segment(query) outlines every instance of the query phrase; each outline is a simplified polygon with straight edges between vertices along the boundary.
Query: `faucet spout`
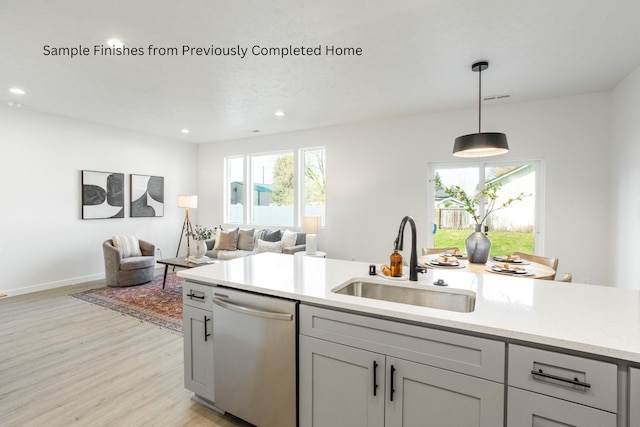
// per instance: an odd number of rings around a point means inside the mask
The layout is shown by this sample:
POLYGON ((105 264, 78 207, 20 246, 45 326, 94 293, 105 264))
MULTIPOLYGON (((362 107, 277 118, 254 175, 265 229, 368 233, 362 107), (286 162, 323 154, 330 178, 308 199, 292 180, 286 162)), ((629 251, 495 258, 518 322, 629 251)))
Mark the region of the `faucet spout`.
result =
POLYGON ((417 235, 415 222, 411 216, 405 216, 402 220, 400 224, 398 235, 394 243, 396 250, 403 250, 404 230, 407 222, 409 222, 411 228, 412 240, 411 246, 410 265, 410 274, 409 279, 412 281, 418 281, 417 276, 418 270, 423 271, 423 268, 419 267, 417 261, 417 250, 416 245, 417 235))

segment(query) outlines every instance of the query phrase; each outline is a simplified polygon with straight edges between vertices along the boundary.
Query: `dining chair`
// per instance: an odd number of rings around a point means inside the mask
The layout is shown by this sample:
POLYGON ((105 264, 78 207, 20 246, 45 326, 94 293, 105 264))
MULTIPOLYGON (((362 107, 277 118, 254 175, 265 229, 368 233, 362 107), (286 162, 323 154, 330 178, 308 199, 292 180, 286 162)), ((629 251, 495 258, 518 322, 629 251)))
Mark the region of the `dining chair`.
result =
POLYGON ((557 281, 562 282, 572 282, 572 274, 568 272, 566 273, 565 273, 563 277, 557 280, 557 281))
MULTIPOLYGON (((513 255, 516 255, 523 259, 545 265, 551 268, 557 272, 558 258, 544 257, 530 254, 519 252, 514 252, 513 255)), ((555 272, 554 275, 549 277, 549 280, 555 280, 555 272)))
POLYGON ((441 254, 439 253, 450 252, 459 251, 459 247, 449 247, 445 248, 422 248, 422 255, 441 254))

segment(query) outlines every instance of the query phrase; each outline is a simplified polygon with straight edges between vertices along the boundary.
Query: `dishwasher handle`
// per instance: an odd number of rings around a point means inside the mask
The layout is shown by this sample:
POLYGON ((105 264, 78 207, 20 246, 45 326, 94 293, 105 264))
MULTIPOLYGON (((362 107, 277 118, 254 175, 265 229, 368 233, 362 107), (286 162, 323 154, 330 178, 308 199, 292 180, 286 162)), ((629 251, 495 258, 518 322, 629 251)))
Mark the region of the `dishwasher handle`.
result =
POLYGON ((225 308, 238 313, 259 317, 275 320, 292 321, 294 317, 293 314, 285 313, 270 312, 257 310, 243 306, 230 303, 214 297, 213 299, 213 303, 223 308, 225 308))

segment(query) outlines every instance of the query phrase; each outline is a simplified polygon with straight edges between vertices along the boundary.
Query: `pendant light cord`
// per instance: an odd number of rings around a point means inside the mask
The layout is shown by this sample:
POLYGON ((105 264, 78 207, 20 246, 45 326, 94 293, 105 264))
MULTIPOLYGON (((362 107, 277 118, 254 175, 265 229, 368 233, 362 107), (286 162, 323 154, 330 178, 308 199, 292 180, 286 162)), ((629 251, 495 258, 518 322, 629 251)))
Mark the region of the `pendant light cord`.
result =
POLYGON ((479 106, 478 110, 479 112, 479 118, 478 133, 481 133, 481 86, 481 81, 482 67, 480 67, 479 70, 479 102, 478 100, 479 106))

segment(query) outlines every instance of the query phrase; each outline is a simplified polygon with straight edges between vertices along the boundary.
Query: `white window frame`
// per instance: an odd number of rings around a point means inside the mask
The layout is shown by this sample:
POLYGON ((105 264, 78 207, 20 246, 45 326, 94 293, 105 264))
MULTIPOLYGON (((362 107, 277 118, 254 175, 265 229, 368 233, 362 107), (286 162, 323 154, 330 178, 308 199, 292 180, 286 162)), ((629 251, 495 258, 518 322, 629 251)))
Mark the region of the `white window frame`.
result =
MULTIPOLYGON (((317 146, 315 147, 306 147, 298 150, 298 157, 300 160, 297 164, 298 168, 297 173, 298 173, 296 181, 297 188, 296 189, 296 202, 298 208, 296 218, 301 221, 302 216, 304 216, 304 191, 305 187, 304 183, 305 177, 305 172, 304 168, 305 164, 305 153, 311 151, 324 150, 324 157, 325 163, 324 167, 325 179, 326 181, 326 147, 322 146, 317 146)), ((324 214, 322 218, 322 226, 325 227, 326 223, 326 186, 325 188, 325 207, 324 214)))
MULTIPOLYGON (((223 207, 224 213, 223 217, 225 222, 229 224, 260 226, 269 227, 300 227, 304 208, 303 198, 304 184, 304 160, 306 151, 325 150, 325 174, 326 172, 326 147, 322 146, 315 146, 296 149, 287 149, 264 152, 258 152, 245 154, 229 155, 224 158, 224 189, 223 194, 224 200, 223 207), (253 222, 254 196, 252 176, 253 158, 261 156, 279 155, 280 154, 293 154, 294 164, 294 194, 293 217, 293 224, 263 224, 253 222), (243 203, 243 223, 233 222, 230 221, 229 212, 230 194, 229 165, 229 159, 235 159, 243 157, 243 184, 244 188, 243 203)), ((323 226, 326 219, 326 199, 325 201, 325 217, 323 217, 323 226)))
POLYGON ((477 159, 461 162, 428 162, 428 168, 429 184, 427 188, 427 196, 428 200, 427 221, 430 225, 427 237, 427 243, 429 247, 434 247, 434 235, 431 231, 435 221, 435 212, 433 208, 433 201, 435 197, 435 171, 439 169, 452 169, 468 167, 477 167, 480 169, 479 178, 479 185, 484 185, 485 173, 486 167, 496 166, 508 164, 517 166, 530 164, 535 165, 536 171, 535 212, 534 245, 536 255, 543 255, 545 227, 544 206, 545 172, 543 159, 510 159, 506 160, 486 158, 485 160, 477 159))
POLYGON ((223 218, 226 224, 239 224, 246 223, 247 219, 246 215, 247 211, 246 207, 247 203, 247 194, 246 189, 248 173, 247 172, 247 157, 242 155, 231 155, 224 158, 224 174, 223 205, 224 213, 223 218), (229 169, 229 160, 238 158, 242 159, 243 175, 243 215, 241 223, 237 222, 231 221, 230 214, 230 196, 231 198, 230 190, 229 169))
POLYGON ((278 150, 278 151, 254 153, 251 153, 246 156, 248 168, 247 169, 249 184, 252 190, 248 194, 248 199, 249 201, 245 209, 245 218, 247 224, 260 226, 289 227, 296 226, 297 219, 296 214, 297 179, 296 174, 297 154, 295 150, 278 150), (264 156, 272 156, 285 155, 288 154, 293 154, 294 162, 293 168, 294 170, 294 205, 292 206, 293 214, 293 224, 265 224, 253 222, 254 207, 253 174, 252 176, 253 168, 254 158, 264 156))

